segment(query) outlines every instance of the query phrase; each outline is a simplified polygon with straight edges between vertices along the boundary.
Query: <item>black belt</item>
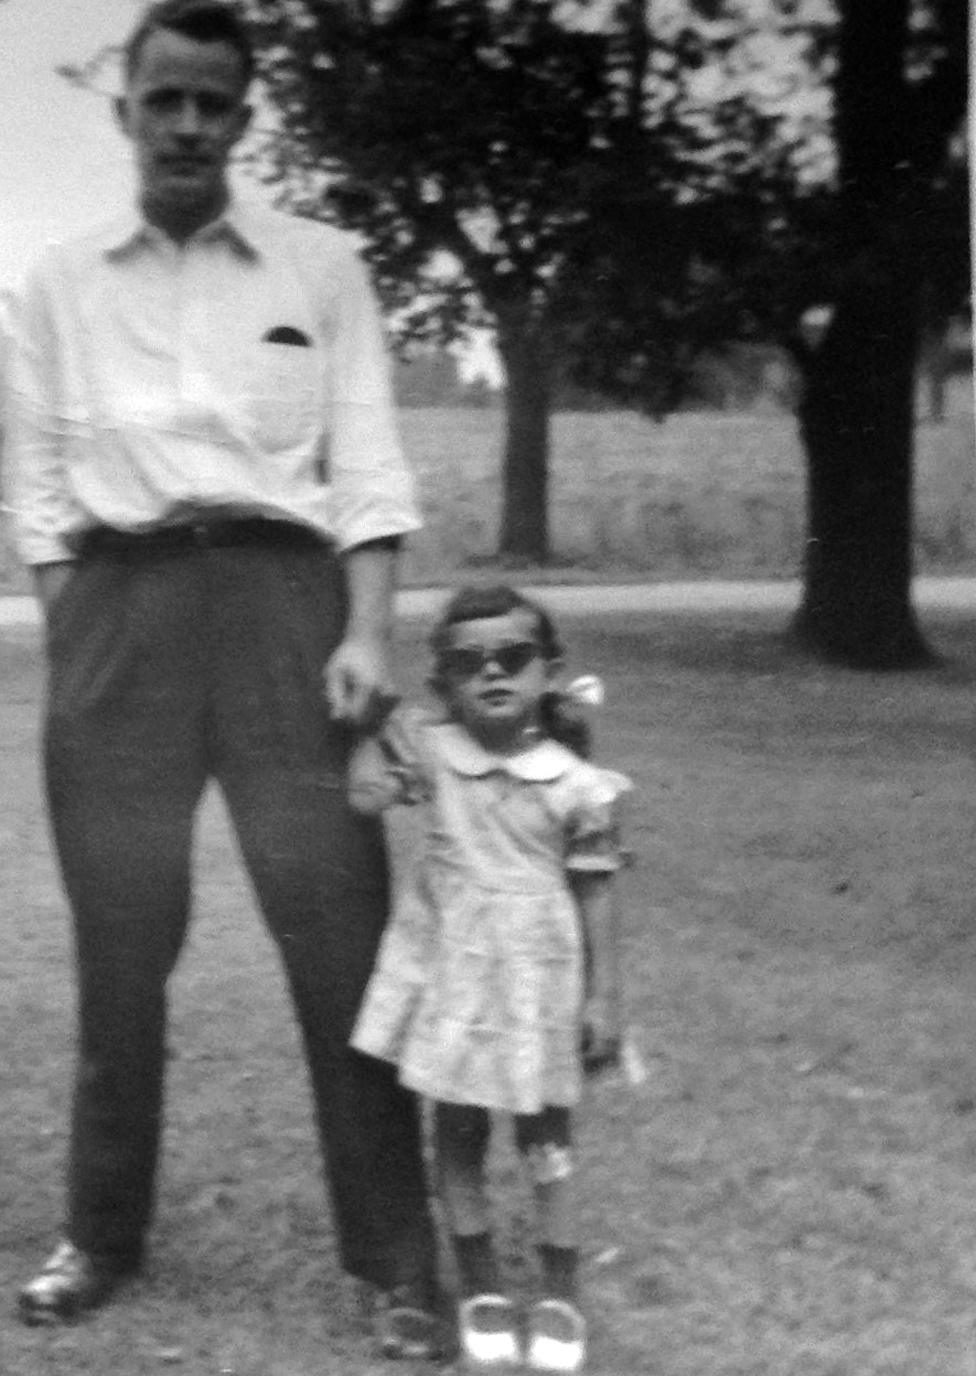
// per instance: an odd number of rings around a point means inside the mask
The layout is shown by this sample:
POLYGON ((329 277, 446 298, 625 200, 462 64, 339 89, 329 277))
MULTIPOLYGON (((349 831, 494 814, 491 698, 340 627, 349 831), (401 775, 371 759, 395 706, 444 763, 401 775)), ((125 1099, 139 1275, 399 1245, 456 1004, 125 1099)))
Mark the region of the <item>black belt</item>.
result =
POLYGON ((215 548, 250 547, 273 547, 286 548, 321 547, 327 543, 324 538, 308 527, 292 522, 255 517, 247 518, 199 521, 159 527, 140 532, 130 532, 107 526, 97 526, 82 533, 75 542, 75 551, 80 558, 102 555, 144 555, 177 553, 215 548))

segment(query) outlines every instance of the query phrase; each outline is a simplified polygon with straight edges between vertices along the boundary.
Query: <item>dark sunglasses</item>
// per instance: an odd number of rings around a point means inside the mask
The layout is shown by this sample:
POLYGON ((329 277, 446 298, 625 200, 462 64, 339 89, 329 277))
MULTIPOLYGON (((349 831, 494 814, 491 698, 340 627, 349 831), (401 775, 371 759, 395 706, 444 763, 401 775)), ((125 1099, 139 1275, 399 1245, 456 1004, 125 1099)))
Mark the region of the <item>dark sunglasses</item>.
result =
POLYGON ((522 672, 530 663, 541 655, 541 648, 537 642, 525 640, 511 642, 489 648, 478 646, 453 647, 444 650, 441 656, 441 670, 449 676, 465 679, 472 678, 481 673, 491 664, 495 664, 507 676, 514 676, 522 672))

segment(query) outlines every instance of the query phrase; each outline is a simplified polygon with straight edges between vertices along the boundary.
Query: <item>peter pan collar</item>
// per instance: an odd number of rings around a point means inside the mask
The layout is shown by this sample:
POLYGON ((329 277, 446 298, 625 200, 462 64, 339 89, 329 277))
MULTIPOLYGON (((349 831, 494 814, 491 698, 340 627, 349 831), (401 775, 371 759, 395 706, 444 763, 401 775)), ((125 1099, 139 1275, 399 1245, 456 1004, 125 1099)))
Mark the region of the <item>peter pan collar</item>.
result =
POLYGON ((508 756, 498 755, 488 751, 464 731, 452 723, 442 723, 434 729, 440 756, 456 773, 469 777, 483 777, 492 773, 501 772, 527 782, 551 782, 565 775, 577 759, 565 746, 548 739, 542 740, 515 755, 508 756))

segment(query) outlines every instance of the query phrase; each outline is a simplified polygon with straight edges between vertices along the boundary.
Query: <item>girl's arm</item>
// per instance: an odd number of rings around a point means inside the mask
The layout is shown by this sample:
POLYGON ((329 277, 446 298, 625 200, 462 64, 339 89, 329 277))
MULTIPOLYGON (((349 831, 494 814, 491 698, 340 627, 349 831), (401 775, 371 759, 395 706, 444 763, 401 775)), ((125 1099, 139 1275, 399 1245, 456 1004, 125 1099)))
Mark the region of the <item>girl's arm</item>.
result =
POLYGON ((413 709, 393 709, 380 728, 361 734, 351 752, 347 768, 348 797, 353 810, 363 815, 376 815, 396 804, 415 804, 425 801, 428 795, 428 783, 419 748, 417 714, 413 709))
POLYGON ((400 800, 402 793, 402 780, 398 777, 378 734, 365 734, 358 739, 349 758, 347 779, 350 807, 359 814, 370 816, 379 814, 400 800))
POLYGON ((584 1069, 593 1072, 617 1062, 620 1050, 622 1019, 622 998, 619 927, 613 889, 614 872, 576 870, 570 872, 569 878, 580 919, 583 936, 585 963, 585 992, 582 1024, 584 1069))

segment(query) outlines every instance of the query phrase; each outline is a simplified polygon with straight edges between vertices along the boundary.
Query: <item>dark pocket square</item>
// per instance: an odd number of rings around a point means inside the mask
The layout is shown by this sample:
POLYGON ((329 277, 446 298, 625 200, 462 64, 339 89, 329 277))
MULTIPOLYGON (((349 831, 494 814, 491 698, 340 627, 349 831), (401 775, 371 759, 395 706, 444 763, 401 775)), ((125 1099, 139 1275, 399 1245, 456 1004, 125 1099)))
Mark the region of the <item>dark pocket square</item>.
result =
POLYGON ((268 330, 263 337, 263 342, 283 345, 303 347, 311 347, 312 341, 304 332, 290 325, 279 325, 268 330))

